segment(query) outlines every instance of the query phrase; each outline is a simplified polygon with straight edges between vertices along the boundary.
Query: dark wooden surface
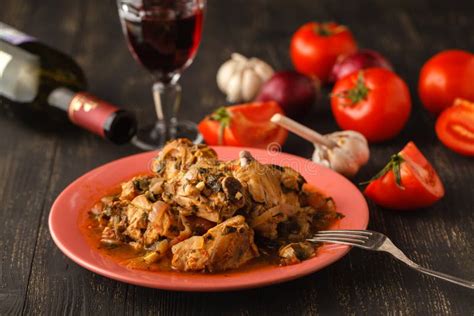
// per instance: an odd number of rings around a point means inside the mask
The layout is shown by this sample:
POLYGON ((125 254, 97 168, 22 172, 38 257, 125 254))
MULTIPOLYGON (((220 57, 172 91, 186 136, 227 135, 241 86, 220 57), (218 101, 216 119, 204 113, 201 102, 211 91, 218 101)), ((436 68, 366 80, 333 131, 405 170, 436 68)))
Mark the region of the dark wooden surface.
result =
MULTIPOLYGON (((101 277, 80 267, 64 256, 54 245, 49 234, 47 220, 51 204, 64 187, 83 173, 106 162, 137 152, 132 146, 117 147, 74 127, 64 128, 57 133, 39 132, 23 124, 7 110, 0 117, 0 259, 0 314, 203 314, 295 314, 339 314, 472 315, 474 311, 474 292, 419 274, 383 254, 353 250, 343 259, 319 272, 292 282, 264 288, 226 293, 177 293, 137 287, 101 277)), ((400 213, 381 209, 370 202, 370 228, 385 233, 415 261, 425 266, 470 279, 474 279, 474 216, 473 161, 449 151, 438 142, 433 130, 434 119, 422 109, 415 90, 419 68, 427 58, 444 48, 460 48, 474 51, 474 1, 393 1, 281 0, 227 1, 210 0, 202 42, 196 61, 183 75, 184 100, 182 116, 195 121, 225 101, 215 84, 215 75, 219 65, 234 51, 263 58, 279 69, 291 68, 287 49, 291 34, 301 24, 310 20, 334 20, 350 26, 361 46, 379 50, 388 56, 401 76, 406 79, 411 89, 414 109, 408 125, 401 135, 392 141, 372 147, 371 161, 355 180, 367 179, 383 166, 389 156, 400 149, 409 139, 414 140, 438 170, 446 188, 446 197, 432 208, 411 213, 400 213)), ((123 107, 138 111, 141 118, 152 112, 149 76, 132 59, 122 37, 114 1, 78 0, 1 0, 0 20, 21 29, 74 56, 86 72, 92 92, 123 107)), ((325 96, 304 123, 323 132, 336 130, 325 96)), ((308 157, 312 149, 310 144, 292 136, 285 147, 285 151, 308 157)))

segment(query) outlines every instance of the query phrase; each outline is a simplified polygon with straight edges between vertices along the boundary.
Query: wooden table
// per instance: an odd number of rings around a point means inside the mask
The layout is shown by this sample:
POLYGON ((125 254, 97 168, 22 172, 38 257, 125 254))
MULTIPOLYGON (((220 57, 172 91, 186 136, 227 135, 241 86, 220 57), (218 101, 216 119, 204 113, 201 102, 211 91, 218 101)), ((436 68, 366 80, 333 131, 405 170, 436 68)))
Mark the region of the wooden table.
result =
MULTIPOLYGON (((138 151, 131 146, 117 147, 74 127, 62 127, 55 133, 34 129, 24 124, 6 109, 0 117, 0 228, 0 314, 167 314, 337 314, 472 315, 474 311, 474 292, 415 272, 384 254, 367 252, 357 249, 330 267, 298 280, 270 287, 229 293, 177 293, 137 287, 110 280, 83 269, 64 256, 52 242, 48 229, 47 220, 51 204, 64 187, 86 171, 112 160, 138 151)), ((400 136, 392 141, 371 147, 373 157, 354 182, 368 178, 383 166, 391 154, 400 150, 407 141, 414 140, 438 171, 446 187, 446 197, 430 209, 406 213, 384 210, 370 203, 370 228, 387 234, 415 261, 425 266, 469 279, 474 279, 474 219, 473 160, 455 154, 439 144, 433 129, 434 120, 421 106, 416 92, 417 76, 423 62, 439 50, 453 47, 474 51, 474 3, 469 1, 371 1, 299 0, 209 1, 202 43, 195 61, 182 78, 184 93, 182 117, 196 121, 226 101, 215 85, 215 75, 220 64, 234 51, 263 58, 279 69, 291 68, 288 52, 290 36, 300 24, 310 20, 334 20, 349 25, 361 46, 380 50, 392 61, 397 71, 410 85, 414 108, 409 123, 400 136)), ((0 20, 33 35, 73 56, 87 73, 92 93, 139 113, 140 118, 152 113, 151 81, 147 73, 132 60, 122 36, 114 1, 78 0, 1 0, 0 20)), ((338 129, 329 110, 326 89, 323 99, 303 123, 324 133, 338 129)), ((312 146, 292 135, 283 150, 309 158, 312 146)))

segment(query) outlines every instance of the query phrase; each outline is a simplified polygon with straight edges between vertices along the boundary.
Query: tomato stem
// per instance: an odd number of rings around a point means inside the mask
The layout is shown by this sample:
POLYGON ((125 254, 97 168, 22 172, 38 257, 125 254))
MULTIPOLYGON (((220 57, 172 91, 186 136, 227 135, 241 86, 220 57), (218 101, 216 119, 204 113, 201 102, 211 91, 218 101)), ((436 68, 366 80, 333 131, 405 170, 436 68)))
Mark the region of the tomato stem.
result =
POLYGON ((395 178, 396 185, 401 189, 404 190, 404 188, 402 184, 400 167, 403 162, 405 161, 401 155, 399 154, 396 154, 392 155, 390 160, 385 167, 381 170, 373 177, 370 180, 362 182, 359 184, 362 185, 369 184, 374 181, 380 178, 392 170, 394 174, 395 178))
POLYGON ((316 24, 314 30, 318 35, 326 37, 330 36, 334 33, 330 30, 328 23, 322 23, 320 24, 316 24))
POLYGON ((350 106, 354 105, 361 101, 366 99, 370 90, 365 83, 364 77, 363 75, 363 71, 359 71, 356 83, 354 87, 348 90, 347 90, 334 94, 330 95, 333 96, 351 100, 350 101, 350 106))
POLYGON ((210 118, 212 120, 218 121, 220 124, 218 134, 218 143, 219 145, 223 145, 224 134, 225 128, 229 126, 231 118, 229 113, 225 107, 220 107, 213 112, 210 118))

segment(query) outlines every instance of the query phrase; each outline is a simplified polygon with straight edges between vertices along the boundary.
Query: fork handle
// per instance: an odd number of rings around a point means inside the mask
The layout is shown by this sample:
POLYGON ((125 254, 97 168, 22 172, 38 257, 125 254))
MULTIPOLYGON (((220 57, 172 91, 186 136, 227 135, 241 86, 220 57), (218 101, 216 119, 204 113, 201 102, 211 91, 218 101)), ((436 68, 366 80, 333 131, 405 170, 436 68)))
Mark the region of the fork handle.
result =
POLYGON ((439 272, 417 265, 414 266, 408 265, 414 269, 419 271, 425 274, 439 278, 452 283, 466 287, 472 289, 474 289, 474 282, 466 280, 453 276, 443 273, 439 272))
POLYGON ((384 251, 390 253, 394 257, 405 263, 405 264, 414 269, 425 274, 439 278, 452 283, 472 289, 474 289, 474 282, 466 280, 453 276, 443 273, 432 270, 421 266, 417 264, 408 258, 399 248, 395 246, 391 240, 387 238, 384 242, 380 247, 379 250, 384 251))

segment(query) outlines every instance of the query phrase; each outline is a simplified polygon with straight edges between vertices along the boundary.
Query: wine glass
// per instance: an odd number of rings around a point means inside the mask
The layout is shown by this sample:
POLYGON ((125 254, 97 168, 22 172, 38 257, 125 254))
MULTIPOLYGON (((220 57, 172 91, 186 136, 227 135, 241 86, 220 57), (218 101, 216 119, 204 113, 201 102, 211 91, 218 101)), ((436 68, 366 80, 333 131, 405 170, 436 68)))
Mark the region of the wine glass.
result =
POLYGON ((200 42, 203 20, 203 13, 207 0, 117 0, 118 9, 123 31, 130 50, 135 60, 145 67, 151 74, 155 82, 152 89, 157 119, 156 123, 144 127, 139 130, 132 142, 141 149, 149 150, 162 147, 168 140, 181 137, 185 137, 197 142, 201 140, 195 123, 177 119, 181 98, 181 87, 178 82, 182 72, 191 64, 196 53, 200 42))

